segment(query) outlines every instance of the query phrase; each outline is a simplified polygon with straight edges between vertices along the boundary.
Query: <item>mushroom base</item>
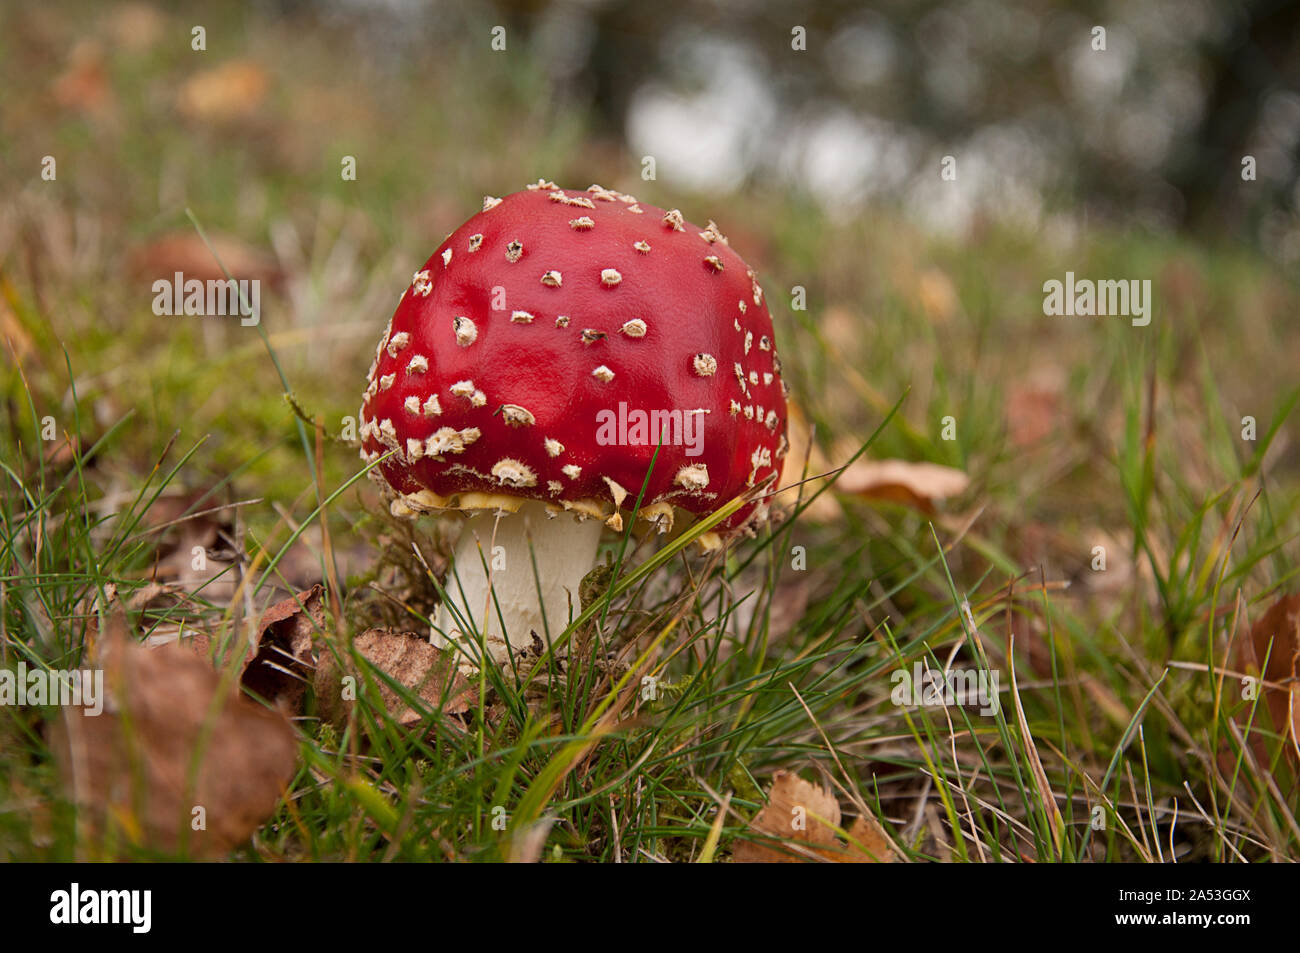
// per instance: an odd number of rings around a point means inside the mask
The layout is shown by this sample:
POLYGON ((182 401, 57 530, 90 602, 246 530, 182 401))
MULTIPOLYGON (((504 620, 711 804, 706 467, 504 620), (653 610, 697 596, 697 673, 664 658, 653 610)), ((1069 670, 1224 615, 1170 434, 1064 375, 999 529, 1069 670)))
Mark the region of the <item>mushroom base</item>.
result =
POLYGON ((463 530, 455 552, 455 560, 444 584, 448 602, 439 608, 430 640, 438 647, 457 646, 461 654, 463 671, 476 668, 482 645, 497 664, 547 646, 549 640, 556 640, 579 611, 579 584, 594 566, 602 527, 600 520, 553 514, 543 503, 528 501, 519 506, 517 512, 471 518, 463 530))

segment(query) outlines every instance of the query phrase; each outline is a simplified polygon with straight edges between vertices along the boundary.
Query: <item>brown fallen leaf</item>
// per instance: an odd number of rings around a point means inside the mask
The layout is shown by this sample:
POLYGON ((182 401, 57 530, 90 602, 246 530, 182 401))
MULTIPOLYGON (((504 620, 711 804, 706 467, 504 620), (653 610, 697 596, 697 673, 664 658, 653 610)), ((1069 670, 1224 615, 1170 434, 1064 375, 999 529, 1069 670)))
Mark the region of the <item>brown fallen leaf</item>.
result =
POLYGON ((283 273, 275 259, 270 255, 238 239, 223 235, 208 234, 209 247, 193 230, 168 233, 133 248, 127 256, 127 270, 131 277, 151 283, 159 279, 171 281, 178 271, 185 280, 196 279, 202 282, 225 279, 217 258, 234 280, 257 279, 273 286, 281 282, 283 273))
POLYGON ((283 715, 260 706, 233 690, 222 693, 219 674, 192 653, 174 644, 146 650, 127 636, 124 615, 118 614, 100 646, 106 703, 100 715, 90 715, 80 706, 65 706, 51 729, 51 744, 63 784, 93 836, 111 844, 114 838, 160 852, 210 858, 221 857, 250 837, 274 811, 295 770, 297 743, 293 728, 283 715))
POLYGON ((959 495, 969 487, 969 477, 962 471, 938 464, 897 460, 858 460, 851 464, 835 481, 834 488, 841 493, 854 495, 866 499, 903 503, 927 513, 933 512, 936 501, 959 495))
POLYGON ((67 66, 54 82, 52 90, 54 99, 62 108, 91 115, 103 115, 113 111, 116 103, 109 81, 103 50, 99 43, 93 40, 83 39, 74 46, 70 54, 67 66))
POLYGON ((847 843, 839 838, 837 831, 841 824, 841 810, 831 791, 806 781, 793 772, 781 770, 775 773, 768 803, 750 822, 750 832, 770 838, 779 838, 788 844, 778 844, 768 840, 739 841, 733 851, 733 861, 737 863, 795 863, 819 860, 847 863, 895 862, 898 855, 887 835, 873 817, 861 814, 846 832, 851 836, 847 843))
MULTIPOLYGON (((829 471, 831 467, 812 439, 811 427, 800 408, 792 401, 788 404, 787 421, 787 439, 789 444, 778 486, 789 488, 774 496, 776 507, 792 512, 801 495, 806 502, 826 481, 812 478, 829 471), (805 464, 808 482, 800 486, 800 481, 805 479, 805 464)), ((807 506, 801 515, 802 519, 827 523, 835 522, 844 514, 840 505, 829 491, 821 494, 807 506)))
POLYGON ((1294 757, 1300 756, 1300 593, 1281 597, 1257 620, 1242 647, 1244 670, 1259 673, 1266 657, 1267 664, 1262 671, 1263 680, 1269 684, 1264 687, 1264 697, 1274 730, 1288 739, 1287 750, 1294 757))
POLYGON ((1064 385, 1064 374, 1058 369, 1043 369, 1026 379, 1010 384, 1006 394, 1004 411, 1009 441, 1017 448, 1026 449, 1040 444, 1061 428, 1061 402, 1064 385))
POLYGON ((852 858, 852 862, 893 863, 899 859, 896 849, 881 825, 874 817, 867 815, 859 815, 847 830, 849 837, 848 850, 852 858))
POLYGON ((299 712, 308 686, 313 680, 315 666, 312 653, 314 635, 324 627, 323 585, 317 585, 280 601, 265 611, 258 622, 254 653, 248 660, 241 677, 241 684, 246 690, 288 712, 299 712))
MULTIPOLYGON (((417 634, 386 629, 370 629, 355 637, 353 644, 358 653, 377 669, 412 691, 432 710, 447 714, 459 714, 468 711, 471 701, 477 697, 477 688, 458 672, 456 661, 417 634)), ((346 717, 347 711, 364 681, 357 672, 341 672, 332 653, 323 651, 317 666, 315 685, 318 704, 323 717, 337 724, 346 717), (349 676, 353 677, 351 697, 343 680, 349 676)), ((411 728, 419 724, 427 714, 413 710, 382 680, 375 678, 374 682, 386 710, 404 727, 411 728)))
POLYGON ((163 14, 148 3, 129 1, 118 5, 109 13, 106 26, 115 48, 123 48, 135 54, 147 51, 164 37, 167 29, 167 22, 163 14))
POLYGON ((959 297, 955 287, 946 273, 936 267, 929 267, 917 276, 916 291, 917 300, 927 317, 935 324, 945 324, 951 321, 960 309, 959 297))
POLYGON ((150 507, 145 516, 145 530, 159 543, 150 572, 150 580, 186 592, 202 591, 203 598, 213 603, 223 603, 233 596, 238 580, 230 569, 236 557, 229 544, 236 534, 231 510, 216 509, 221 500, 197 492, 163 493, 150 507))
POLYGON ((244 118, 256 113, 265 99, 270 83, 269 75, 260 65, 248 60, 234 60, 195 74, 182 85, 177 97, 177 109, 187 118, 198 121, 226 121, 244 118))

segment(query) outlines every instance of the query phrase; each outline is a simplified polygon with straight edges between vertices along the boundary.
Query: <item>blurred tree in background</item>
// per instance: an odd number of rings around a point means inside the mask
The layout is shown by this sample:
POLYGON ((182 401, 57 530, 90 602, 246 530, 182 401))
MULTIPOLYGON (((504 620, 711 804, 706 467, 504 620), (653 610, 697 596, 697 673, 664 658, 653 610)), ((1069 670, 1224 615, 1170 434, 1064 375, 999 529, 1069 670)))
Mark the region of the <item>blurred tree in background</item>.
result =
POLYGON ((541 64, 557 110, 590 109, 596 131, 657 162, 659 174, 702 191, 731 191, 757 181, 776 181, 812 196, 833 214, 851 215, 869 201, 897 201, 928 224, 960 234, 983 215, 1034 223, 1063 210, 1159 228, 1238 233, 1287 263, 1300 261, 1300 5, 1292 0, 1138 0, 1134 2, 997 2, 993 0, 781 2, 777 0, 508 0, 471 6, 451 0, 294 0, 277 6, 284 16, 351 20, 372 57, 376 43, 398 56, 456 55, 468 29, 488 31, 498 23, 541 64), (959 188, 940 192, 939 164, 947 154, 956 158, 959 188), (1254 156, 1255 181, 1242 179, 1245 156, 1254 156))

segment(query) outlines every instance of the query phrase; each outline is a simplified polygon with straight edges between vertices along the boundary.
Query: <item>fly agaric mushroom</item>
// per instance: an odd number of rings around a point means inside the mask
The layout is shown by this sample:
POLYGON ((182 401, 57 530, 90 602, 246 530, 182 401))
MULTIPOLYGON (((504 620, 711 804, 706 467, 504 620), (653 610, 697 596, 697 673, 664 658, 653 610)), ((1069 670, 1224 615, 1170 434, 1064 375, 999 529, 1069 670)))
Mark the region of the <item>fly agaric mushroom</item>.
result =
MULTIPOLYGON (((382 463, 371 471, 388 493, 395 516, 450 510, 512 514, 461 537, 433 641, 459 643, 472 661, 478 654, 469 627, 481 634, 494 661, 559 635, 578 610, 579 582, 593 568, 603 526, 621 531, 663 438, 638 515, 663 533, 671 529, 675 507, 701 515, 776 477, 786 450, 786 394, 770 316, 755 276, 715 225, 693 226, 676 210, 665 211, 596 185, 581 193, 543 181, 503 198, 485 198, 482 211, 453 232, 413 276, 378 346, 360 414, 363 460, 382 463)), ((767 501, 755 499, 699 540, 706 549, 766 518, 767 501)))

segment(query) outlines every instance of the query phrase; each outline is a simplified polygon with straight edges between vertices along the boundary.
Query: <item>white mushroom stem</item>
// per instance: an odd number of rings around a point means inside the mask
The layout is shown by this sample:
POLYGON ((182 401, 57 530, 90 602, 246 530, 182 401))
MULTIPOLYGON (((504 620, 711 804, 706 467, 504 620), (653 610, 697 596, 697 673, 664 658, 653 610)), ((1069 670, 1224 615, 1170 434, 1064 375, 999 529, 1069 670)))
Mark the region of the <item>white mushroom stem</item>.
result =
POLYGON ((525 502, 515 514, 477 516, 466 525, 456 548, 454 564, 444 583, 448 602, 439 608, 430 640, 440 648, 454 642, 460 647, 461 669, 474 669, 480 654, 478 637, 469 628, 481 635, 491 658, 500 664, 528 649, 557 640, 580 610, 578 588, 584 576, 594 568, 602 524, 597 518, 577 519, 570 514, 550 515, 542 503, 525 502))

